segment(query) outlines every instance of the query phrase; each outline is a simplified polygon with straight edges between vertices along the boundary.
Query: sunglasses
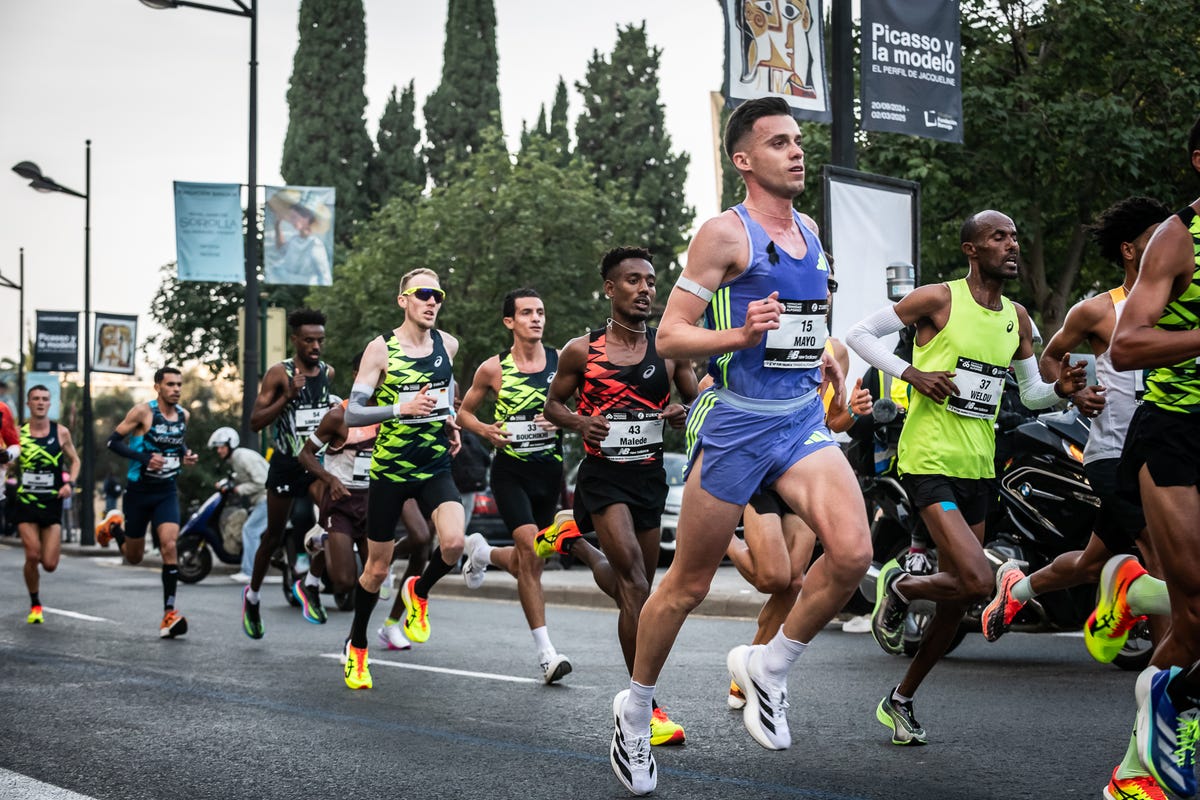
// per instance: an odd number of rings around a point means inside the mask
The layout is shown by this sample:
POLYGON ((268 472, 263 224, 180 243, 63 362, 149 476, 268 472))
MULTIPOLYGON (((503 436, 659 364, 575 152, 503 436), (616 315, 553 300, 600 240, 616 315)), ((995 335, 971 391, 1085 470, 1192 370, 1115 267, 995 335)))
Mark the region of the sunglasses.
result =
POLYGON ((426 287, 413 287, 402 292, 402 296, 414 296, 418 301, 426 302, 432 299, 440 305, 445 299, 445 292, 441 289, 426 287))
POLYGON ((832 278, 827 278, 827 288, 829 293, 836 293, 838 290, 838 283, 836 279, 832 278))

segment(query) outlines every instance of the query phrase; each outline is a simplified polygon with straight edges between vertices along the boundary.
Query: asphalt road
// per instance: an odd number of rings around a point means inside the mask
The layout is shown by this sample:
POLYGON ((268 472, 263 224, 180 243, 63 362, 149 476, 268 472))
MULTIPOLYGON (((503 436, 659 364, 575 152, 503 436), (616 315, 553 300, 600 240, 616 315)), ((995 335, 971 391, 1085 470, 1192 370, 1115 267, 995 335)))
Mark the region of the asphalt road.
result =
MULTIPOLYGON (((432 641, 404 653, 372 648, 373 691, 351 692, 343 685, 338 655, 351 615, 332 611, 327 626, 307 624, 272 585, 264 597, 265 640, 254 642, 240 633, 240 587, 221 575, 179 590, 191 632, 179 641, 157 638, 162 590, 157 570, 116 565, 114 558, 64 558, 59 571, 43 580, 46 625, 28 626, 19 548, 0 547, 0 798, 192 798, 625 798, 608 765, 611 697, 628 681, 615 639, 616 612, 563 606, 548 610, 552 637, 576 668, 561 686, 545 687, 536 679, 532 643, 517 603, 436 598, 431 603, 432 641)), ((916 749, 894 747, 872 713, 881 695, 897 682, 906 662, 883 654, 869 637, 827 630, 793 670, 790 686, 792 749, 781 752, 764 751, 745 734, 738 714, 725 709, 727 648, 753 635, 751 620, 707 617, 688 621, 661 681, 657 697, 688 733, 687 746, 658 751, 660 798, 808 798, 819 800, 871 798, 992 798, 1097 797, 1124 751, 1133 710, 1133 674, 1090 662, 1079 637, 1014 633, 992 646, 974 634, 935 672, 915 701, 932 743, 916 749)))

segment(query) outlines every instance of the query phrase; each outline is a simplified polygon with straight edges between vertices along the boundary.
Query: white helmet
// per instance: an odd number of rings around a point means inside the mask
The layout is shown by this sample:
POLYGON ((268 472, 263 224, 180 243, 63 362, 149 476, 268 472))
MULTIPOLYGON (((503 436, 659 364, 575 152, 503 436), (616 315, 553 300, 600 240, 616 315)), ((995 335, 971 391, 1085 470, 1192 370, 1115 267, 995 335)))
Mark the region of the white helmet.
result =
POLYGON ((240 441, 240 437, 236 430, 230 427, 220 427, 211 434, 208 441, 208 448, 214 448, 223 445, 228 447, 232 450, 238 448, 240 441))

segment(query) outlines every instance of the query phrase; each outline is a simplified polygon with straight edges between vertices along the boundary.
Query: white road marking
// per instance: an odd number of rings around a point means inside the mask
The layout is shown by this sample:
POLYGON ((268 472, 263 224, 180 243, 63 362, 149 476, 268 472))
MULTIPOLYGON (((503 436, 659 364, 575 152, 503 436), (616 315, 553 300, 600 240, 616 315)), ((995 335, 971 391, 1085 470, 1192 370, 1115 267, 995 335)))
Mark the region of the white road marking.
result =
POLYGON ((33 779, 15 772, 0 768, 0 795, 11 800, 94 800, 94 798, 33 779))
MULTIPOLYGON (((544 683, 540 679, 454 669, 404 663, 371 658, 368 666, 386 666, 467 677, 478 678, 515 683, 544 683)), ((321 657, 339 660, 343 659, 341 653, 324 653, 321 657)))
POLYGON ((1053 635, 1062 637, 1075 638, 1083 638, 1084 634, 1083 631, 1063 631, 1059 632, 1054 632, 1053 635))
POLYGON ((114 621, 105 618, 84 614, 83 613, 43 606, 44 613, 56 614, 75 619, 94 622, 112 623, 114 621))

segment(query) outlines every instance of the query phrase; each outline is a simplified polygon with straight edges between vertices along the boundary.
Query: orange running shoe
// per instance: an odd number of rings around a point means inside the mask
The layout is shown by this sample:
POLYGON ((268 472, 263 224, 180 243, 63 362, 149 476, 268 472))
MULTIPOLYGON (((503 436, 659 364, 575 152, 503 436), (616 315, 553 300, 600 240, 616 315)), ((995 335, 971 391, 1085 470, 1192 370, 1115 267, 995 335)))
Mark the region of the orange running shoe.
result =
POLYGON ((352 689, 369 689, 373 687, 373 682, 368 667, 368 648, 358 648, 351 645, 348 638, 345 645, 344 679, 347 686, 352 689))
POLYGON ((404 583, 402 587, 401 596, 406 613, 403 623, 403 632, 408 639, 415 643, 424 643, 430 638, 430 625, 428 619, 428 599, 419 597, 414 590, 418 579, 416 576, 410 576, 404 583))
POLYGON ((657 707, 653 709, 651 721, 651 733, 650 742, 652 746, 683 745, 686 739, 684 729, 678 724, 669 719, 664 709, 657 707))
POLYGON ((1120 652, 1127 642, 1130 629, 1145 616, 1135 616, 1128 603, 1127 592, 1134 581, 1147 573, 1134 556, 1126 554, 1112 557, 1103 567, 1099 587, 1097 605, 1086 622, 1084 628, 1085 647, 1094 658, 1102 663, 1110 663, 1120 652))
POLYGON ((1007 632, 1014 618, 1025 603, 1013 597, 1012 592, 1014 586, 1026 576, 1018 567, 1015 562, 1009 561, 999 567, 996 576, 996 594, 984 609, 981 616, 981 627, 987 641, 994 642, 1007 632))
POLYGON ((1147 775, 1121 779, 1117 778, 1117 771, 1119 767, 1114 769, 1112 777, 1109 783, 1102 792, 1106 800, 1168 800, 1166 793, 1151 776, 1147 775))
POLYGON ((123 515, 120 511, 114 509, 109 511, 101 522, 96 525, 95 532, 96 543, 103 547, 108 547, 114 536, 114 529, 122 529, 124 520, 123 515))
POLYGON ((175 638, 186 634, 187 630, 187 619, 174 609, 170 609, 165 612, 160 628, 160 638, 175 638))

